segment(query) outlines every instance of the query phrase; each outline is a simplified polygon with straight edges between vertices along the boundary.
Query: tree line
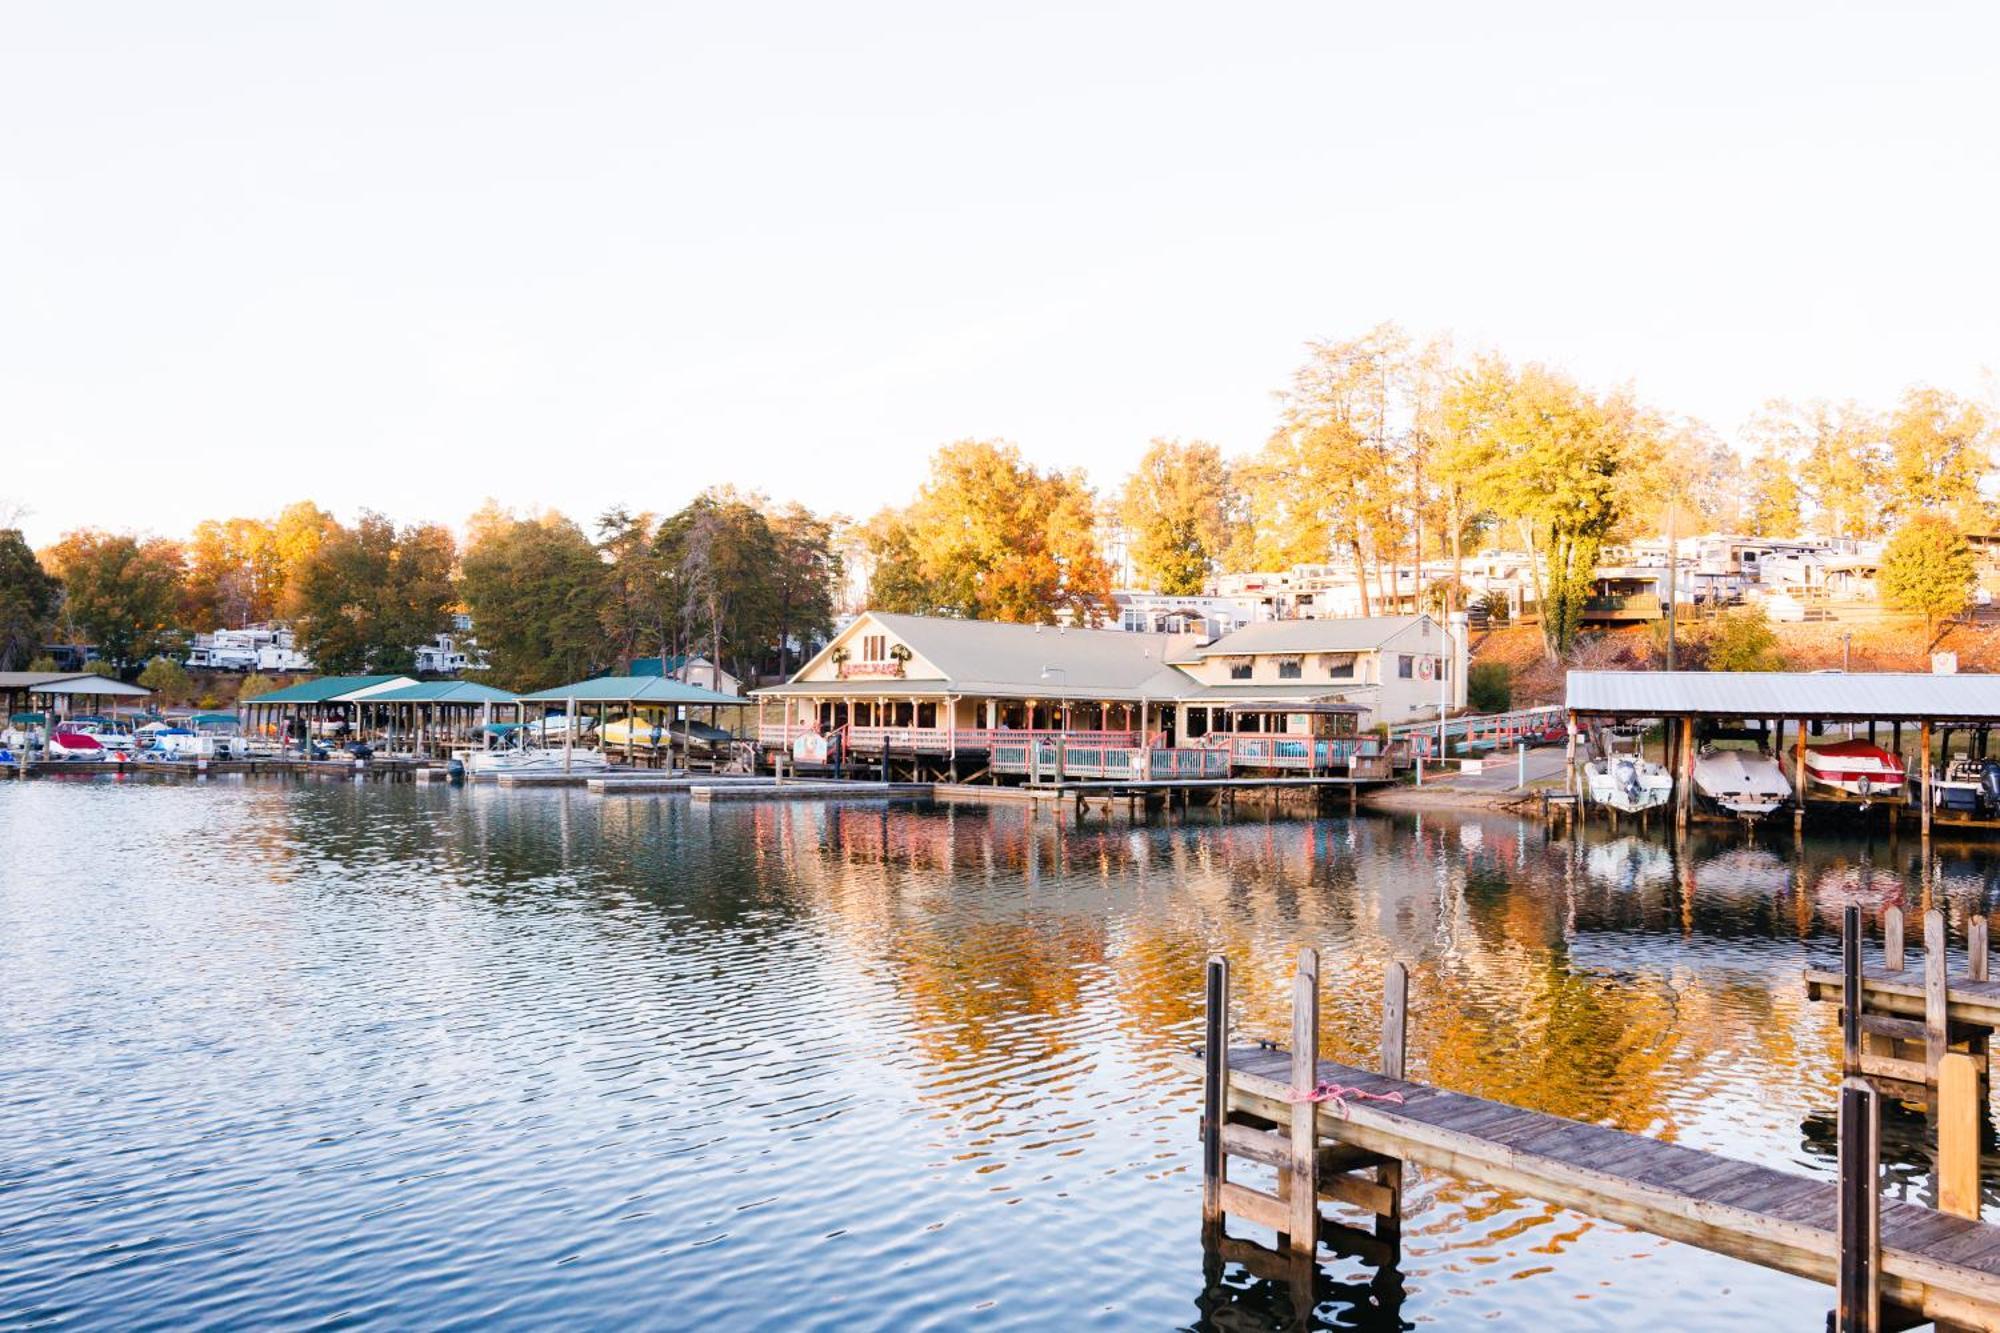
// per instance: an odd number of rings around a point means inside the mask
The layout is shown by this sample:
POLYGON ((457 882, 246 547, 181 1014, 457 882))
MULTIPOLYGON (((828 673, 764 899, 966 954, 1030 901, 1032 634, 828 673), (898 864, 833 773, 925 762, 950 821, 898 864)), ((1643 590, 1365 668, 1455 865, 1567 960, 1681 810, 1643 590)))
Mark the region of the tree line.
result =
MULTIPOLYGON (((1108 614, 1112 575, 1091 529, 1122 531, 1139 585, 1172 594, 1197 594, 1215 574, 1337 562, 1356 572, 1363 614, 1391 603, 1399 569, 1425 569, 1435 576, 1422 593, 1433 608, 1465 605, 1464 555, 1495 544, 1526 551, 1549 652, 1564 653, 1574 643, 1602 548, 1612 541, 1715 529, 1767 537, 1877 538, 1928 517, 1961 531, 1988 529, 1994 514, 1979 485, 1992 467, 1993 425, 1982 407, 1936 388, 1914 387, 1886 410, 1846 403, 1768 403, 1733 447, 1703 423, 1643 404, 1629 389, 1593 392, 1559 370, 1485 354, 1458 356, 1447 339, 1420 340, 1389 323, 1348 341, 1317 343, 1278 395, 1273 430, 1259 449, 1234 459, 1204 440, 1155 439, 1118 491, 1100 498, 1080 472, 1036 470, 1011 444, 966 440, 940 450, 914 502, 882 511, 857 530, 856 557, 867 566, 868 603, 881 609, 1040 622, 1108 614)), ((1948 581, 1969 564, 1953 555, 1948 581)))
POLYGON ((1703 423, 1643 404, 1628 388, 1592 391, 1558 369, 1455 348, 1386 323, 1349 340, 1315 343, 1276 397, 1272 429, 1260 447, 1234 458, 1204 440, 1156 439, 1116 490, 1100 494, 1080 470, 1037 467, 1009 442, 966 438, 938 449, 914 498, 857 523, 717 487, 664 517, 613 506, 587 526, 560 514, 515 515, 490 504, 469 519, 462 549, 448 528, 364 514, 350 527, 306 501, 270 517, 204 521, 185 541, 81 530, 35 554, 16 533, 0 534, 0 663, 20 665, 48 635, 91 642, 123 669, 173 651, 191 629, 287 619, 323 671, 406 670, 409 650, 445 627, 454 608, 469 611, 497 683, 529 689, 612 669, 634 656, 702 653, 741 677, 788 674, 830 630, 847 568, 857 570, 875 609, 1022 622, 1092 624, 1109 615, 1116 572, 1103 540, 1120 533, 1138 585, 1173 594, 1198 593, 1215 574, 1339 562, 1356 572, 1363 614, 1393 604, 1400 570, 1426 570, 1425 603, 1453 609, 1466 603, 1465 555, 1491 543, 1526 551, 1549 653, 1573 646, 1603 546, 1630 538, 1718 529, 1768 537, 1879 538, 1896 532, 1884 591, 1934 624, 1964 604, 1972 563, 1951 534, 1991 528, 1995 514, 1979 487, 1993 466, 1994 427, 1985 408, 1937 388, 1913 386, 1893 405, 1770 402, 1731 444, 1703 423))
POLYGON ((351 526, 304 501, 269 517, 204 521, 185 541, 82 528, 35 552, 17 529, 0 529, 0 671, 35 665, 45 642, 91 643, 109 667, 126 675, 183 657, 193 633, 276 620, 292 624, 300 647, 324 674, 407 672, 415 649, 449 628, 457 611, 470 614, 494 684, 525 691, 622 669, 635 657, 705 655, 741 678, 789 671, 830 633, 841 568, 832 519, 722 487, 663 517, 614 506, 589 531, 558 513, 518 516, 489 503, 469 519, 463 544, 442 523, 397 524, 384 515, 364 511, 351 526))

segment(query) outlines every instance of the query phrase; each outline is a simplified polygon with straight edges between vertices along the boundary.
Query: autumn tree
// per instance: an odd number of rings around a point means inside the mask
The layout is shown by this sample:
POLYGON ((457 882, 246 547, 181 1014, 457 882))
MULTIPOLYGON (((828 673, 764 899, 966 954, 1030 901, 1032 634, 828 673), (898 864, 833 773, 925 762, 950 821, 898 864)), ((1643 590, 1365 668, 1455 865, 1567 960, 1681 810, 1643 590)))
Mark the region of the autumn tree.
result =
POLYGON ((870 524, 871 600, 879 609, 1026 623, 1094 624, 1108 612, 1111 575, 1095 544, 1095 498, 1080 473, 1035 470, 1012 444, 968 439, 943 448, 932 458, 930 475, 910 508, 877 516, 870 524))
POLYGON ((1154 440, 1127 481, 1118 506, 1118 517, 1130 533, 1133 558, 1139 575, 1161 593, 1181 595, 1199 593, 1230 543, 1238 512, 1238 502, 1227 465, 1218 447, 1203 441, 1154 440))
POLYGON ((178 647, 177 621, 182 580, 182 550, 176 542, 80 529, 67 534, 42 554, 43 564, 63 582, 62 618, 74 631, 96 645, 103 658, 121 668, 133 666, 158 653, 178 647))
POLYGON ((273 523, 260 519, 240 517, 223 520, 204 520, 196 526, 185 548, 186 568, 181 611, 182 624, 198 629, 238 627, 270 619, 276 613, 286 574, 273 523))
POLYGON ((1868 538, 1880 533, 1886 500, 1884 481, 1888 458, 1881 425, 1876 416, 1853 402, 1832 404, 1820 400, 1802 405, 1773 400, 1746 426, 1745 437, 1759 454, 1773 453, 1796 460, 1796 480, 1812 507, 1812 524, 1827 536, 1837 538, 1868 538))
POLYGON ((703 654, 741 678, 753 678, 764 652, 773 645, 776 617, 776 538, 761 506, 762 499, 724 487, 708 489, 682 510, 663 521, 656 541, 664 567, 670 570, 680 625, 680 652, 703 654))
POLYGON ((795 663, 812 654, 832 634, 835 598, 843 576, 842 561, 835 544, 835 523, 794 503, 769 512, 768 521, 774 544, 771 577, 772 628, 776 651, 776 675, 789 678, 795 663))
POLYGON ((0 529, 0 670, 20 670, 37 656, 51 624, 61 592, 61 582, 46 571, 17 528, 0 529))
POLYGON ((1949 517, 1963 528, 1986 528, 1989 519, 1979 491, 1980 482, 1992 468, 1990 423, 1979 407, 1935 388, 1918 387, 1908 390, 1887 420, 1887 496, 1889 512, 1901 518, 1930 513, 1949 517))
POLYGON ((1780 448, 1766 444, 1745 468, 1746 490, 1743 526, 1750 535, 1760 537, 1794 537, 1803 529, 1802 494, 1796 479, 1793 462, 1780 448))
POLYGON ((154 693, 161 701, 178 702, 188 700, 193 692, 193 682, 191 676, 178 660, 165 656, 156 656, 150 660, 139 674, 136 683, 154 693))
POLYGON ((446 628, 456 596, 451 580, 457 550, 450 531, 436 524, 414 524, 399 529, 384 515, 366 511, 352 528, 337 526, 322 537, 297 573, 298 635, 301 646, 327 674, 409 671, 413 650, 446 628))
POLYGON ((1964 612, 1971 600, 1977 572, 1973 552, 1956 524, 1941 515, 1920 514, 1906 521, 1892 536, 1883 553, 1878 578, 1881 595, 1889 605, 1921 616, 1927 644, 1936 642, 1938 623, 1964 612))
POLYGON ((1535 364, 1515 370, 1488 356, 1459 374, 1447 395, 1445 409, 1452 446, 1438 461, 1480 505, 1517 529, 1529 551, 1547 651, 1552 658, 1565 654, 1574 642, 1594 580, 1599 549, 1619 517, 1620 472, 1628 453, 1633 413, 1621 400, 1598 401, 1565 377, 1535 364))
POLYGON ((301 615, 302 582, 304 569, 313 560, 322 544, 337 531, 339 526, 333 516, 309 501, 299 501, 285 507, 271 524, 271 544, 274 557, 276 586, 270 597, 276 616, 289 620, 301 615))
POLYGON ((598 547, 575 523, 553 512, 531 520, 502 516, 495 509, 468 526, 468 545, 463 559, 461 593, 488 660, 490 677, 499 686, 527 693, 610 671, 619 650, 599 618, 607 581, 607 569, 598 547))
POLYGON ((604 591, 600 608, 601 626, 617 658, 627 661, 653 652, 665 656, 674 614, 669 602, 666 576, 658 561, 654 541, 656 524, 651 513, 632 513, 624 505, 615 505, 600 514, 596 524, 597 547, 603 566, 604 591))

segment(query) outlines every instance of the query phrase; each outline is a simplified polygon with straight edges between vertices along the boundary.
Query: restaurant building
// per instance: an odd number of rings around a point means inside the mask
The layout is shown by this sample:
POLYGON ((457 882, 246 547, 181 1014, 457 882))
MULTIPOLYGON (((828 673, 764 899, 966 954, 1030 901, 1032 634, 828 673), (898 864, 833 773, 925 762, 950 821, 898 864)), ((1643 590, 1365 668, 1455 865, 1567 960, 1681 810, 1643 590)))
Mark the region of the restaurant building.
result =
MULTIPOLYGON (((1422 720, 1464 705, 1465 630, 1422 615, 1253 624, 1212 639, 1199 634, 1144 634, 867 612, 856 618, 786 683, 757 691, 760 743, 768 749, 794 749, 802 737, 837 738, 848 752, 975 760, 1021 740, 1056 740, 1099 747, 1229 747, 1237 738, 1281 735, 1353 738, 1379 724, 1422 720)), ((1262 742, 1245 753, 1268 752, 1262 742)))

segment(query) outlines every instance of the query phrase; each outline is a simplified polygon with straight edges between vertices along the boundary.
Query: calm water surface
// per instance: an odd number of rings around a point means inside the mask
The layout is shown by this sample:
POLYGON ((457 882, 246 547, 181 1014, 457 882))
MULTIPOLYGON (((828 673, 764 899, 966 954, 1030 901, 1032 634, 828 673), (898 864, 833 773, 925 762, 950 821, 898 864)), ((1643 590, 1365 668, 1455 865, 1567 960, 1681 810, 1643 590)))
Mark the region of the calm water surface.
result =
MULTIPOLYGON (((1684 860, 1644 839, 1547 840, 1535 825, 1488 816, 1064 826, 1022 811, 821 804, 691 806, 681 799, 262 780, 183 785, 91 780, 0 785, 0 1327, 184 1327, 1263 1328, 1293 1324, 1290 1290, 1205 1257, 1200 1239, 1196 1087, 1166 1060, 1199 1038, 1202 958, 1221 949, 1234 960, 1241 1034, 1283 1033, 1291 954, 1303 942, 1325 951, 1327 1053, 1372 1061, 1382 967, 1400 957, 1413 969, 1413 1073, 1444 1085, 1829 1176, 1836 1037, 1831 1013, 1803 1001, 1797 969, 1834 956, 1840 907, 1920 901, 1926 884, 1914 844, 1701 840, 1684 860)), ((1414 1183, 1398 1307, 1359 1262, 1332 1265, 1309 1318, 1326 1327, 1493 1323, 1551 1327, 1819 1327, 1824 1289, 1426 1172, 1414 1183)), ((2000 859, 1945 847, 1928 881, 1955 921, 1990 908, 2000 859)), ((1927 1198, 1921 1121, 1891 1127, 1896 1189, 1927 1198)))

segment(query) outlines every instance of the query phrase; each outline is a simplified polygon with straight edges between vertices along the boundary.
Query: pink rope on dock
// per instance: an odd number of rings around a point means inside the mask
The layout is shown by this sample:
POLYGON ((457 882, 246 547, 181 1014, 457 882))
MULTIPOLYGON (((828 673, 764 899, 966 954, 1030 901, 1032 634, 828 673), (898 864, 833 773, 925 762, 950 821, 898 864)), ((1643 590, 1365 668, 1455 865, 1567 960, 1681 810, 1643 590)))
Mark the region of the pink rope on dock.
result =
POLYGON ((1405 1103, 1401 1092, 1372 1093, 1357 1087, 1344 1086, 1328 1081, 1320 1081, 1310 1092, 1302 1093, 1295 1089, 1288 1089, 1287 1100, 1294 1103, 1308 1102, 1317 1103, 1332 1102, 1340 1115, 1345 1118, 1348 1111, 1347 1100, 1351 1098, 1360 1101, 1373 1101, 1401 1105, 1405 1103))

